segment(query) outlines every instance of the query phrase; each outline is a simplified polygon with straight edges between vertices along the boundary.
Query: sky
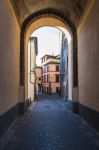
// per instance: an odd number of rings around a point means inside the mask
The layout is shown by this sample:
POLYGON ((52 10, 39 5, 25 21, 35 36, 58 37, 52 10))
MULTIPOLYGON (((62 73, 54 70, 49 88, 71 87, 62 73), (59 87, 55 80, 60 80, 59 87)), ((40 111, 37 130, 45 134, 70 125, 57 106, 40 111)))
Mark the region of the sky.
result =
POLYGON ((38 41, 38 55, 36 59, 36 63, 37 65, 41 65, 41 60, 40 58, 46 54, 50 54, 53 55, 51 54, 55 55, 59 54, 60 45, 59 34, 59 29, 54 27, 50 27, 46 26, 47 27, 42 27, 33 32, 31 36, 33 37, 37 37, 38 41))

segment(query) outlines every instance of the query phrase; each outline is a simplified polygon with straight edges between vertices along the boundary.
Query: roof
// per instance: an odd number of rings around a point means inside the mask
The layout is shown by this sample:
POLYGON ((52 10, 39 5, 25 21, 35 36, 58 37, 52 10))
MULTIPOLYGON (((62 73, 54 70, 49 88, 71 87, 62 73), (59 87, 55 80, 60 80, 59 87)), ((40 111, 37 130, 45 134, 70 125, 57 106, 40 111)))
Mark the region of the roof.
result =
POLYGON ((43 66, 44 66, 52 64, 58 64, 59 66, 60 62, 48 62, 42 65, 43 66))
POLYGON ((48 58, 52 58, 61 59, 57 57, 60 55, 57 55, 55 56, 46 54, 42 57, 41 58, 41 59, 45 57, 46 56, 50 57, 48 58))

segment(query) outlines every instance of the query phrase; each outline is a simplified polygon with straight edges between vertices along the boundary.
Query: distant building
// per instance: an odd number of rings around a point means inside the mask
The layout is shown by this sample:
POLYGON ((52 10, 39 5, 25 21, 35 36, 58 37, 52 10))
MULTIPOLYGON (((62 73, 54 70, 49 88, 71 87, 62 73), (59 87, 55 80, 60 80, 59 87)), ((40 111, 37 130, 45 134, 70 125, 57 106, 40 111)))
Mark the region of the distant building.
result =
POLYGON ((36 92, 38 93, 42 91, 42 67, 37 66, 36 69, 35 74, 36 72, 36 92))
POLYGON ((65 36, 64 32, 61 32, 60 36, 61 42, 61 53, 60 57, 61 55, 60 60, 60 67, 61 65, 60 69, 61 67, 60 71, 60 75, 61 79, 60 77, 60 84, 61 82, 60 86, 61 84, 60 88, 61 92, 61 97, 63 97, 63 99, 67 101, 68 95, 68 41, 66 35, 65 36))
POLYGON ((41 58, 42 64, 42 91, 43 93, 52 94, 59 93, 60 89, 60 57, 58 56, 45 55, 41 58))
POLYGON ((37 38, 35 37, 30 37, 29 40, 28 55, 28 98, 32 100, 33 101, 35 97, 35 91, 36 81, 35 83, 36 79, 35 73, 36 63, 36 57, 38 53, 37 46, 37 38))

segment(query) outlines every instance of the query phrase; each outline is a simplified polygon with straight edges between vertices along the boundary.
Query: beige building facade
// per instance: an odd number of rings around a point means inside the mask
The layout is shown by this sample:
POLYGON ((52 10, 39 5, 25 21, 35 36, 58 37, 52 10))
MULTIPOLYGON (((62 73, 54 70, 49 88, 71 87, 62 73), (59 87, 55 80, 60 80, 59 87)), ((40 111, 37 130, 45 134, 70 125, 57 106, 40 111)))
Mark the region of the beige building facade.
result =
POLYGON ((36 57, 38 52, 37 47, 37 38, 35 37, 31 37, 29 38, 28 51, 28 98, 32 100, 30 101, 34 101, 35 96, 35 92, 36 88, 35 90, 36 86, 36 57))
POLYGON ((60 88, 60 58, 56 57, 58 56, 45 55, 45 56, 41 58, 42 64, 42 92, 44 93, 51 94, 55 94, 57 93, 58 95, 60 88))

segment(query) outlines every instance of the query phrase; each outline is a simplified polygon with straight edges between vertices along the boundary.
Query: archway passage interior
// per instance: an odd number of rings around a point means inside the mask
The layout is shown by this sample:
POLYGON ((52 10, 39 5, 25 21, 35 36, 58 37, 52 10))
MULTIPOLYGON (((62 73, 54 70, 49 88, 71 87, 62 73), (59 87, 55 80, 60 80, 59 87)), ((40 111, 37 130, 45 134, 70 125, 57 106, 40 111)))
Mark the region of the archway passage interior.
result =
POLYGON ((24 113, 28 105, 27 96, 27 78, 26 74, 27 70, 27 40, 34 28, 36 29, 41 26, 48 25, 57 26, 65 28, 70 32, 72 39, 72 52, 71 54, 72 62, 69 58, 69 65, 71 62, 71 69, 72 71, 71 76, 70 85, 72 85, 72 93, 69 101, 69 105, 72 110, 79 107, 79 113, 85 120, 99 131, 99 100, 98 102, 99 94, 99 39, 99 12, 99 0, 93 0, 89 1, 85 0, 78 1, 80 0, 69 0, 71 1, 65 0, 60 1, 58 0, 43 0, 43 2, 34 0, 0 0, 0 27, 1 31, 0 38, 0 48, 1 52, 0 57, 0 76, 1 80, 0 85, 0 129, 1 129, 0 134, 4 133, 4 132, 11 124, 20 113, 24 113), (55 19, 58 24, 54 24, 55 20, 47 24, 49 18, 55 19), (39 24, 39 21, 44 19, 48 19, 44 24, 39 24), (33 28, 31 27, 33 23, 33 28), (30 26, 31 30, 29 32, 30 26), (38 22, 38 24, 35 23, 38 22))
MULTIPOLYGON (((36 96, 36 92, 39 86, 43 87, 42 88, 42 92, 45 93, 49 94, 53 94, 57 95, 58 94, 66 101, 68 94, 68 84, 67 86, 68 80, 68 48, 69 50, 69 56, 70 56, 72 44, 72 39, 70 33, 65 29, 61 27, 57 26, 58 27, 48 26, 42 26, 33 32, 29 39, 28 50, 28 98, 32 97, 31 99, 33 102, 33 96, 35 92, 35 98, 36 96), (31 76, 32 74, 32 80, 34 75, 34 83, 35 81, 34 87, 30 80, 31 76), (34 42, 35 38, 36 40, 37 38, 37 43, 34 42), (32 46, 33 44, 34 43, 34 47, 31 48, 31 44, 32 46), (40 82, 39 78, 43 79, 40 82), (33 55, 31 57, 30 54, 32 54, 33 55), (37 85, 36 88, 35 87, 34 89, 35 85, 37 85), (35 70, 35 72, 31 71, 34 70, 35 70), (32 58, 31 60, 29 59, 32 58)), ((43 18, 43 22, 48 22, 46 23, 53 22, 51 23, 55 22, 55 19, 51 18, 43 18)), ((69 87, 69 94, 71 90, 69 87)), ((70 68, 71 66, 70 64, 69 71, 70 73, 70 68)))
POLYGON ((55 14, 53 14, 52 15, 52 10, 50 10, 46 12, 46 9, 44 12, 40 13, 42 15, 39 15, 39 13, 29 17, 24 23, 23 26, 21 34, 21 64, 20 69, 22 68, 21 72, 20 70, 21 75, 20 79, 21 86, 24 86, 25 94, 25 99, 27 99, 27 66, 27 52, 28 38, 31 36, 32 32, 39 28, 43 26, 51 26, 56 27, 60 29, 64 32, 69 35, 71 39, 69 45, 69 51, 68 56, 69 54, 68 60, 69 64, 68 71, 69 76, 68 77, 68 99, 76 101, 78 101, 77 97, 78 83, 77 60, 77 52, 76 31, 74 26, 68 25, 65 19, 61 17, 55 12, 55 14), (49 13, 50 11, 51 11, 51 13, 49 13), (24 71, 23 69, 24 67, 24 71))

